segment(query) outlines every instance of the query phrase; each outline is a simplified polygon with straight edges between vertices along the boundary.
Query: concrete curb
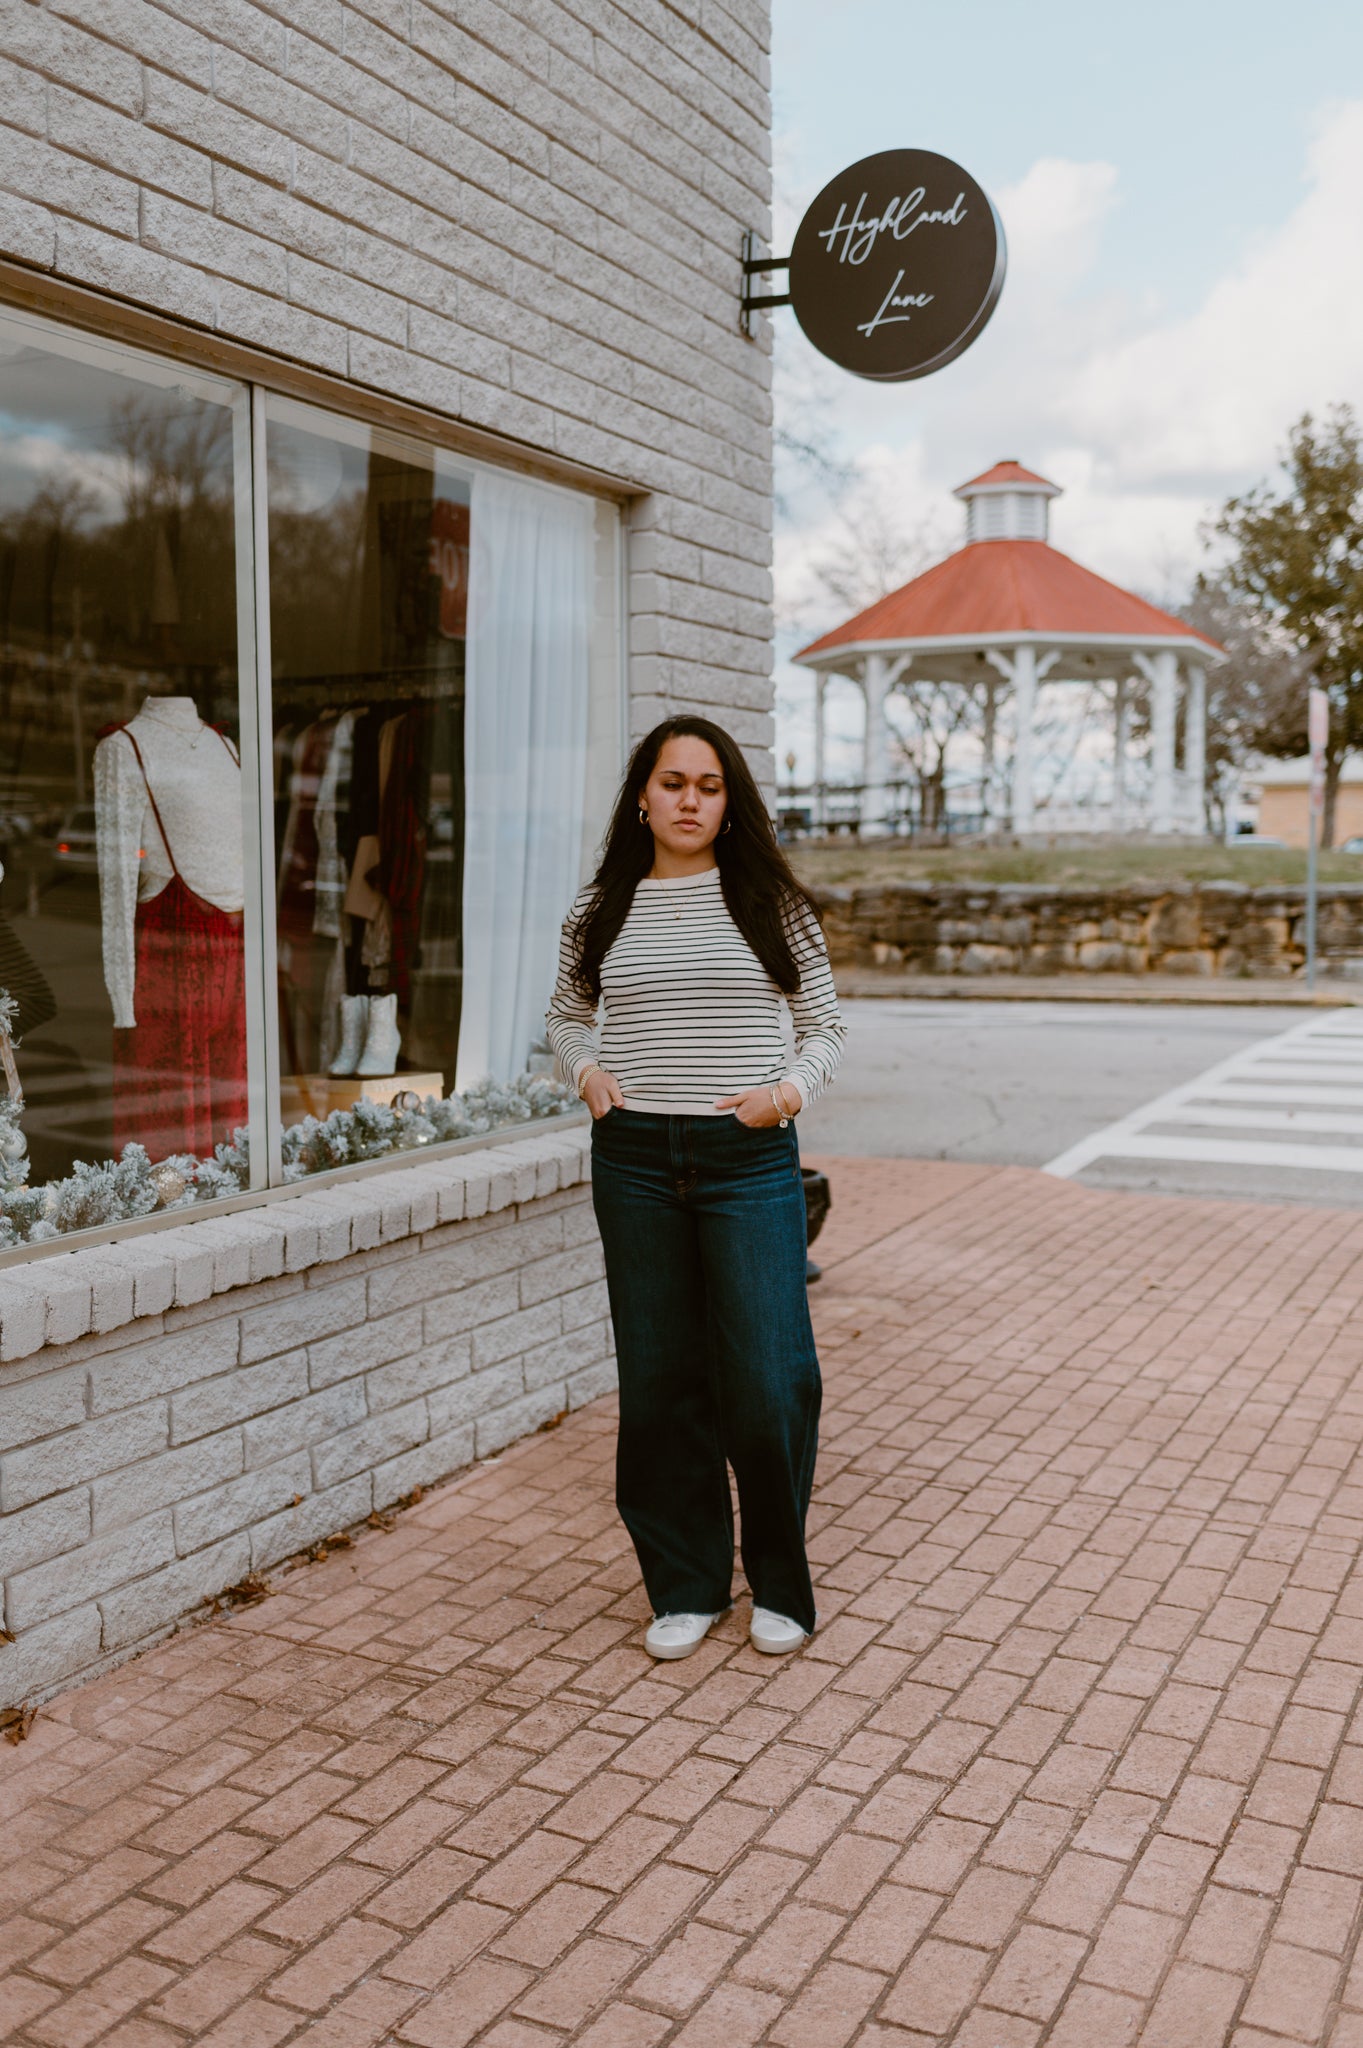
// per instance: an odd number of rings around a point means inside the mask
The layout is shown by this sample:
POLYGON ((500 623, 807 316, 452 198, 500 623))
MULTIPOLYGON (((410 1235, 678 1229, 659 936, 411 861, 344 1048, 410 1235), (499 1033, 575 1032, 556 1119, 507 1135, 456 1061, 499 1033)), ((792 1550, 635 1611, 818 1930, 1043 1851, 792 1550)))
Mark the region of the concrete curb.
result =
POLYGON ((1117 1003, 1198 1006, 1351 1007, 1363 1004, 1363 985, 1320 982, 1313 993, 1297 982, 1194 980, 1181 976, 1081 976, 1027 977, 1003 975, 985 977, 893 975, 854 971, 834 973, 838 994, 846 999, 883 998, 931 1000, 1117 1003))

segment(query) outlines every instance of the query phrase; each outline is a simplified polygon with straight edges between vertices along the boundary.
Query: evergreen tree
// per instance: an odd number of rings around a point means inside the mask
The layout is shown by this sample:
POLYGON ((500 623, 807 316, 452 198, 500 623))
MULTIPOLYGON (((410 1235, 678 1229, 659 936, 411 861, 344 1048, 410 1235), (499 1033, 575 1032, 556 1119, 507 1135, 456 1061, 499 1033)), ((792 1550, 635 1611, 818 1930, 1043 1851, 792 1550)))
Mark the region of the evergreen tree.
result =
MULTIPOLYGON (((1291 429, 1283 464, 1287 486, 1276 493, 1267 483, 1228 501, 1214 527, 1231 549, 1222 577, 1227 589, 1257 616, 1262 632, 1275 642, 1291 644, 1305 672, 1329 695, 1331 710, 1322 844, 1332 846, 1339 771, 1346 753, 1363 746, 1363 453, 1357 421, 1349 406, 1337 406, 1320 422, 1305 413, 1291 429)), ((1300 731, 1288 720, 1286 751, 1300 751, 1300 731)))

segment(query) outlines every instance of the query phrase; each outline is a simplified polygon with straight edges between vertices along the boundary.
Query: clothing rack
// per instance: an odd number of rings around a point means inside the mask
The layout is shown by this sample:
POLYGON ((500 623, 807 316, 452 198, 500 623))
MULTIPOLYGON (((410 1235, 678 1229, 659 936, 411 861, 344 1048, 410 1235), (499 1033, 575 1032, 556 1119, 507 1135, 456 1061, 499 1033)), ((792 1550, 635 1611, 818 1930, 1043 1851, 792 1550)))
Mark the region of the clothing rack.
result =
POLYGON ((464 695, 462 670, 443 672, 429 681, 424 679, 430 671, 381 670, 304 678, 276 677, 274 684, 276 703, 280 709, 310 710, 316 716, 328 710, 342 712, 365 708, 391 708, 394 715, 420 701, 457 701, 464 695), (399 682, 399 691, 392 694, 393 682, 399 682))

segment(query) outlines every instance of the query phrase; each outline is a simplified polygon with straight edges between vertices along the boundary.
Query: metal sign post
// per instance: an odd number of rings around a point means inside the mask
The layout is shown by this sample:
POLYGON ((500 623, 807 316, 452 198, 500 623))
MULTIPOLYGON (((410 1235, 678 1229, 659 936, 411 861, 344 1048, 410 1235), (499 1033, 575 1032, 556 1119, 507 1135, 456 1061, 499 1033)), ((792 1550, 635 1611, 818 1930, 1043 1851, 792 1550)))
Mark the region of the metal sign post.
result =
POLYGON ((1308 813, 1309 821, 1306 933, 1306 973, 1308 990, 1314 991, 1316 979, 1317 934, 1318 850, 1324 807, 1329 708, 1328 695, 1313 685, 1308 694, 1308 736, 1310 757, 1308 813))

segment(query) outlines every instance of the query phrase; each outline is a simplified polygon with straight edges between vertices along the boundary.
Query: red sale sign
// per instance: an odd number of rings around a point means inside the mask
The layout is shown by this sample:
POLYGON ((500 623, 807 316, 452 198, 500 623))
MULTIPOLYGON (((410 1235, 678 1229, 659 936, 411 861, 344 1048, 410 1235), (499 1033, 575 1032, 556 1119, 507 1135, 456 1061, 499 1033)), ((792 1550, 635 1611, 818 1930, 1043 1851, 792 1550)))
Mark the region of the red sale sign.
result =
POLYGON ((433 502, 429 558, 430 574, 440 580, 439 630, 445 638, 463 639, 466 633, 469 562, 470 512, 468 505, 437 497, 433 502))

